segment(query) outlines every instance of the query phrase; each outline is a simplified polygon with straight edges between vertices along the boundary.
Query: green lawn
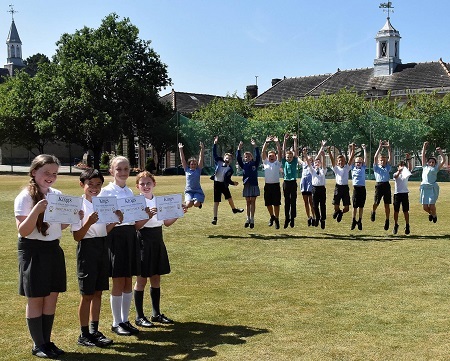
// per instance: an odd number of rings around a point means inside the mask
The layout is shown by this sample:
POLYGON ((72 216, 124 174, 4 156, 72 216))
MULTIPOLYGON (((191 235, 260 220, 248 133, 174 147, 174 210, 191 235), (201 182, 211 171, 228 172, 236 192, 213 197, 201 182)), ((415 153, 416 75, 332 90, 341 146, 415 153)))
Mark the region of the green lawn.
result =
MULTIPOLYGON (((392 236, 392 215, 390 231, 384 231, 383 209, 379 208, 376 223, 369 222, 374 182, 368 182, 368 199, 363 221, 364 231, 350 231, 351 217, 347 213, 339 224, 332 219, 331 199, 335 181, 327 179, 327 228, 307 228, 303 207, 298 198, 298 216, 295 228, 277 230, 267 226, 268 217, 261 196, 258 200, 255 229, 244 229, 245 214, 233 214, 225 201, 219 208, 218 226, 212 226, 212 182, 205 176, 202 180, 207 199, 203 209, 192 209, 174 225, 163 231, 171 262, 172 274, 163 277, 161 310, 175 320, 176 325, 143 331, 136 337, 118 337, 109 331, 111 320, 108 291, 104 295, 100 329, 116 341, 110 349, 84 348, 76 344, 79 331, 77 312, 79 297, 76 275, 75 251, 76 245, 68 231, 64 231, 62 246, 65 252, 68 274, 68 291, 60 296, 55 323, 53 340, 66 351, 65 360, 195 360, 211 358, 215 360, 450 360, 450 212, 450 183, 441 183, 441 194, 437 204, 439 220, 437 224, 430 223, 418 202, 418 182, 410 182, 411 218, 411 235, 404 236, 404 221, 401 214, 399 235, 392 236)), ((29 179, 25 176, 1 175, 0 182, 2 191, 0 218, 0 227, 4 230, 0 245, 2 277, 0 302, 2 321, 0 344, 0 360, 31 360, 31 342, 25 322, 25 299, 17 294, 16 230, 13 213, 13 199, 29 179)), ((156 194, 183 193, 184 176, 157 177, 156 194)), ((55 187, 68 194, 81 195, 76 176, 59 176, 55 187)), ((231 190, 237 206, 245 207, 240 185, 231 190)), ((149 298, 146 291, 146 310, 150 313, 149 298)), ((134 319, 134 306, 130 315, 134 319)), ((130 186, 135 182, 130 176, 130 186)))

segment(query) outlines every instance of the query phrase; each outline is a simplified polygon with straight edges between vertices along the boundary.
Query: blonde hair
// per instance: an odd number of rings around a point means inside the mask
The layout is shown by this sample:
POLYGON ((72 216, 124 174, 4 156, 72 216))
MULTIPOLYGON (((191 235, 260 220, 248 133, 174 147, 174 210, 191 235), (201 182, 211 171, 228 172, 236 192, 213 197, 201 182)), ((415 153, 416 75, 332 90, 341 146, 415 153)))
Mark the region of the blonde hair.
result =
POLYGON ((136 175, 136 185, 138 185, 141 178, 145 178, 146 177, 151 178, 155 186, 156 184, 156 180, 154 176, 151 172, 147 171, 142 171, 136 175))
POLYGON ((110 159, 109 165, 109 169, 112 170, 116 163, 123 162, 127 162, 129 165, 130 163, 127 157, 126 157, 119 155, 120 156, 116 156, 110 159))

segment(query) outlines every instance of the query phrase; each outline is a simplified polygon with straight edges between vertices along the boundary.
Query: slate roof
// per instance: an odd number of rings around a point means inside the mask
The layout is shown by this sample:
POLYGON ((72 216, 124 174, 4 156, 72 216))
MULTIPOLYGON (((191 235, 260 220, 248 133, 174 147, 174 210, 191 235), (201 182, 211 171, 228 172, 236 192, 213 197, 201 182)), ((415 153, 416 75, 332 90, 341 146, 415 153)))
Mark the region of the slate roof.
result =
POLYGON ((440 60, 436 62, 416 63, 399 64, 392 75, 374 77, 374 68, 347 70, 339 70, 332 74, 328 74, 284 79, 274 85, 255 99, 256 105, 263 106, 273 103, 278 104, 291 98, 297 100, 307 96, 318 96, 323 93, 328 94, 332 94, 338 92, 341 88, 353 89, 359 93, 377 95, 386 95, 390 89, 392 96, 396 96, 404 95, 408 92, 421 92, 437 90, 445 93, 450 91, 450 64, 444 62, 440 60))
POLYGON ((191 114, 197 110, 201 107, 206 105, 216 98, 221 98, 223 97, 213 95, 192 93, 180 92, 172 92, 160 97, 160 101, 164 103, 169 103, 173 105, 173 98, 175 98, 176 107, 179 113, 186 114, 191 114))
POLYGON ((6 42, 9 43, 18 43, 22 44, 14 21, 13 19, 10 29, 6 42))

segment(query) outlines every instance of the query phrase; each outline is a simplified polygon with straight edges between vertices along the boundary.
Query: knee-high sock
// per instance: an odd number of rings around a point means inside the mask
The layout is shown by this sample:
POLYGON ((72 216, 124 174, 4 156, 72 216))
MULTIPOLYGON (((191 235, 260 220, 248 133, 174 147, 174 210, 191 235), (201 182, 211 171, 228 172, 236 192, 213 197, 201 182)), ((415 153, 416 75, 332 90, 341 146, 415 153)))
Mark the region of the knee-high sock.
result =
POLYGON ((110 297, 110 301, 113 319, 113 323, 112 326, 117 327, 119 323, 123 323, 121 311, 122 303, 122 296, 115 296, 111 295, 110 297))
POLYGON ((160 308, 160 288, 155 288, 151 287, 150 290, 150 295, 152 303, 152 315, 154 316, 158 316, 160 313, 161 315, 160 308))
POLYGON ((140 291, 134 290, 134 298, 136 313, 136 318, 141 318, 145 316, 143 309, 143 305, 144 291, 140 291))
POLYGON ((43 314, 42 317, 42 326, 44 341, 46 343, 50 342, 51 337, 51 333, 53 325, 55 315, 54 314, 50 315, 43 314))
POLYGON ((131 292, 129 293, 122 293, 122 304, 121 313, 123 322, 127 322, 129 317, 130 310, 132 299, 133 293, 131 292))
POLYGON ((30 334, 33 341, 36 346, 40 346, 44 344, 45 343, 43 335, 42 320, 42 316, 38 316, 40 317, 28 318, 27 319, 27 323, 30 334))

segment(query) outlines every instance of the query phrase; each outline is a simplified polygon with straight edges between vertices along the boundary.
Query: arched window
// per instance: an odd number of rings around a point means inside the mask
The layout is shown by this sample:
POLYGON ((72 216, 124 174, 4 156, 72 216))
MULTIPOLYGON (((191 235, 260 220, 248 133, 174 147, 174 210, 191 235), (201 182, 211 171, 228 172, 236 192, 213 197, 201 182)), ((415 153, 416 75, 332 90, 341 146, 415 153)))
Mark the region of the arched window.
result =
POLYGON ((386 57, 387 55, 387 42, 381 42, 380 47, 380 57, 386 57))
POLYGON ((21 50, 20 45, 17 45, 16 50, 16 57, 21 58, 21 50))
POLYGON ((11 52, 10 57, 13 58, 15 57, 15 50, 14 45, 11 45, 10 50, 11 48, 11 52))

